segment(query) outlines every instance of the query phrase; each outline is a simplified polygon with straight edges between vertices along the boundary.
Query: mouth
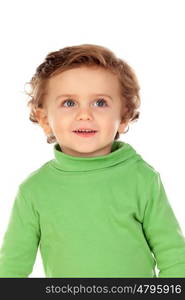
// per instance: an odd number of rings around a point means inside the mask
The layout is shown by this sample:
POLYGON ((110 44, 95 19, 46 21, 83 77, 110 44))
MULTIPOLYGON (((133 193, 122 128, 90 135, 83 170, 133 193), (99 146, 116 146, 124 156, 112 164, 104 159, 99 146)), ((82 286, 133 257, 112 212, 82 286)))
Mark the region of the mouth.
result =
POLYGON ((97 132, 97 130, 91 129, 79 129, 72 131, 77 135, 83 137, 90 137, 94 136, 97 132))

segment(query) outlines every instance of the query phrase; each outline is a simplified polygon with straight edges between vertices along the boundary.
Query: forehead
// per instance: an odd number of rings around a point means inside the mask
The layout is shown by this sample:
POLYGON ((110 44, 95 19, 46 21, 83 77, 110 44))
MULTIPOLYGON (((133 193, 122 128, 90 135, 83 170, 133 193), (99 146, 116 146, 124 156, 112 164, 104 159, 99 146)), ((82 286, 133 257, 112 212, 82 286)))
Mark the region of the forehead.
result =
POLYGON ((57 92, 74 93, 80 91, 99 92, 103 93, 118 92, 119 90, 119 81, 117 75, 113 74, 112 72, 101 67, 95 66, 87 67, 89 66, 81 66, 81 67, 70 69, 62 72, 50 78, 48 82, 47 88, 48 92, 56 91, 57 92))

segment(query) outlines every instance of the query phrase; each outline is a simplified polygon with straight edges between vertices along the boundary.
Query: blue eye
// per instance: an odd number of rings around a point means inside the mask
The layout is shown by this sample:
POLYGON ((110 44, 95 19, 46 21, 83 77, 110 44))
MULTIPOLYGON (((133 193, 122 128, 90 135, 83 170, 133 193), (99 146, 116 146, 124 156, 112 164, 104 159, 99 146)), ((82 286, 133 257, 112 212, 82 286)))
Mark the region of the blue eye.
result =
MULTIPOLYGON (((96 102, 102 103, 102 101, 105 105, 106 107, 107 105, 106 101, 102 98, 102 100, 100 97, 100 99, 95 102, 98 103, 96 102)), ((104 106, 102 105, 98 106, 100 107, 104 106)))
MULTIPOLYGON (((65 100, 62 104, 68 103, 71 102, 69 103, 73 102, 74 104, 74 101, 70 99, 65 100)), ((66 107, 71 107, 71 104, 70 106, 66 105, 68 106, 66 107)), ((65 106, 65 105, 64 104, 64 106, 65 106)))

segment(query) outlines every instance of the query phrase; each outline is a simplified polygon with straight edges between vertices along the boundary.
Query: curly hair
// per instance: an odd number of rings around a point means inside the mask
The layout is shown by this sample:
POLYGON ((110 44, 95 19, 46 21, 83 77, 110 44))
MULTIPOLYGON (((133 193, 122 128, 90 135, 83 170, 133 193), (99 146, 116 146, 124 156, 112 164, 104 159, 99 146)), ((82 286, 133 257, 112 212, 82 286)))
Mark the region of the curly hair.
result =
MULTIPOLYGON (((138 109, 140 106, 139 84, 136 76, 132 68, 127 63, 127 62, 115 56, 115 54, 107 48, 99 45, 87 44, 83 44, 81 45, 71 46, 60 49, 60 50, 48 53, 43 63, 38 66, 34 75, 29 82, 24 83, 30 85, 31 89, 29 92, 25 91, 25 93, 29 96, 29 100, 27 104, 30 109, 29 119, 34 123, 38 123, 36 116, 36 109, 43 107, 44 96, 48 80, 52 77, 67 70, 85 65, 86 66, 99 66, 117 75, 120 85, 121 98, 122 98, 126 108, 127 108, 127 112, 122 116, 122 120, 132 122, 138 120, 140 113, 138 109)), ((47 142, 52 143, 56 141, 55 136, 47 137, 47 142)), ((119 133, 118 131, 114 139, 115 140, 119 139, 119 133)))

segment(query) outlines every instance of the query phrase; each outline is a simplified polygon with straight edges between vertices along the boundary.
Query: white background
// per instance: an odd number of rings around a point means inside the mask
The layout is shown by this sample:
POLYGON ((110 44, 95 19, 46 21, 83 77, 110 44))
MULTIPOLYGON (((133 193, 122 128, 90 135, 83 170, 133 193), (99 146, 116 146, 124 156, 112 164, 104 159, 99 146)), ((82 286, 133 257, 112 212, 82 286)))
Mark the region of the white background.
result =
MULTIPOLYGON (((95 0, 91 1, 85 0, 19 1, 7 1, 0 5, 0 53, 1 113, 0 122, 1 134, 0 138, 1 148, 0 162, 1 172, 0 199, 0 242, 6 229, 10 212, 18 186, 23 179, 31 172, 53 157, 53 145, 46 144, 46 138, 40 127, 32 123, 28 118, 27 98, 24 94, 24 84, 30 80, 36 68, 44 59, 48 52, 55 51, 67 46, 77 45, 85 43, 98 44, 109 48, 119 57, 126 60, 136 72, 141 88, 141 98, 140 117, 139 121, 131 125, 128 133, 121 136, 121 140, 131 144, 142 157, 160 173, 168 197, 183 231, 185 234, 185 223, 184 212, 185 208, 184 171, 185 166, 184 121, 185 96, 184 92, 185 82, 185 31, 185 14, 184 1, 157 0, 153 1, 135 0, 121 1, 95 0)), ((31 277, 45 277, 39 250, 31 277)))

